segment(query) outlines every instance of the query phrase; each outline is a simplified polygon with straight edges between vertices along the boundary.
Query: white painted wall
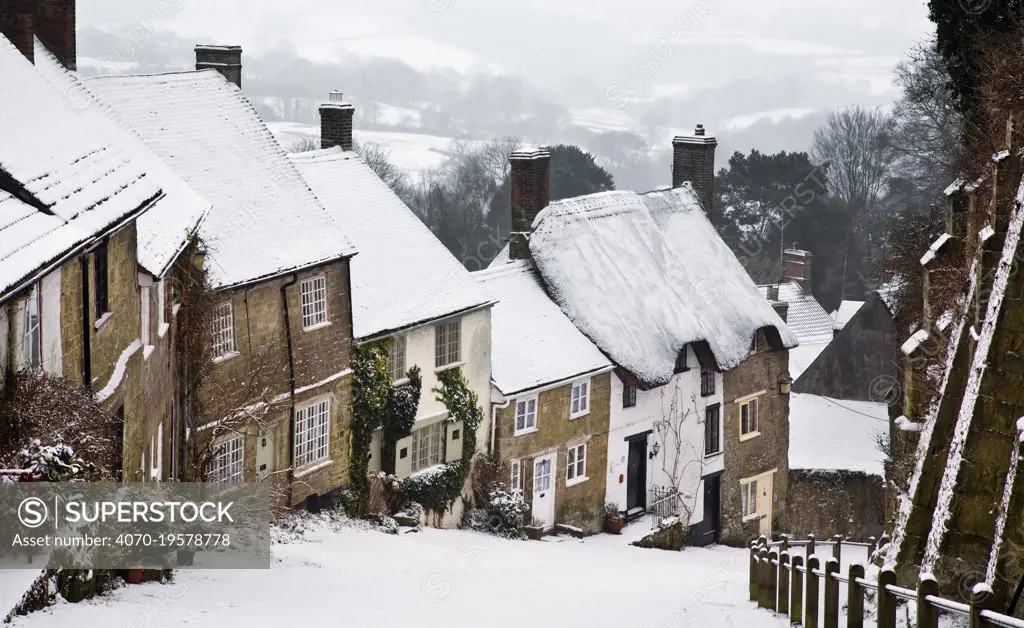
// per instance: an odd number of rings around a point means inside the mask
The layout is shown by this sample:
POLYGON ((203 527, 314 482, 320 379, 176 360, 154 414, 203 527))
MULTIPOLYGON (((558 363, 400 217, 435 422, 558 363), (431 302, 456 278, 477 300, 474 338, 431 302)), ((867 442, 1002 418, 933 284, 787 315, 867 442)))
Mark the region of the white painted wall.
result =
POLYGON ((629 445, 625 439, 631 435, 654 430, 647 438, 648 450, 652 452, 655 441, 661 446, 658 455, 647 461, 647 489, 654 485, 665 486, 672 484, 672 470, 676 449, 674 440, 656 427, 656 422, 668 418, 674 398, 679 402, 681 411, 691 413, 683 421, 681 452, 679 469, 683 470, 679 487, 693 513, 688 526, 703 521, 703 490, 701 477, 723 469, 723 454, 703 458, 705 409, 714 403, 722 404, 722 373, 716 373, 715 394, 707 397, 700 396, 700 369, 692 349, 687 347, 690 370, 676 375, 669 384, 649 391, 637 390, 637 404, 632 408, 622 408, 623 383, 616 375, 611 378, 611 404, 608 455, 606 501, 618 503, 621 510, 626 507, 626 479, 629 445))
POLYGON ((58 267, 42 279, 40 283, 41 296, 42 356, 43 370, 52 375, 62 375, 62 365, 61 300, 61 269, 58 267))

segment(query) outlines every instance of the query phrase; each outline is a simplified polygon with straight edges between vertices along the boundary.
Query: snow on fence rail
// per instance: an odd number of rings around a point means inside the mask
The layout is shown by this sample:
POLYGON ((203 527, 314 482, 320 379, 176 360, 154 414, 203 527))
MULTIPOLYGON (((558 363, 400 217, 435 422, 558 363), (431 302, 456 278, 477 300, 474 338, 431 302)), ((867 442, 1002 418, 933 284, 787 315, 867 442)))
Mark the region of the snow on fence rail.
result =
POLYGON ((877 581, 865 579, 864 565, 857 563, 850 564, 847 574, 840 574, 840 560, 843 546, 867 546, 869 558, 876 548, 873 536, 868 543, 852 543, 835 536, 829 543, 832 547, 832 556, 826 559, 822 570, 821 558, 815 555, 816 543, 812 535, 807 541, 791 541, 785 537, 779 542, 768 543, 764 536, 751 543, 749 596, 760 607, 788 616, 793 624, 801 624, 806 628, 838 628, 840 616, 840 584, 846 584, 847 628, 865 628, 865 595, 867 591, 875 592, 877 601, 876 626, 880 628, 896 628, 897 602, 901 600, 917 605, 917 628, 938 628, 940 612, 969 619, 969 628, 1024 628, 1024 621, 996 612, 992 607, 991 589, 981 584, 972 591, 970 605, 939 598, 937 581, 930 575, 924 575, 915 590, 896 586, 896 572, 889 567, 879 572, 877 581), (806 547, 806 565, 804 556, 788 551, 796 547, 806 547))

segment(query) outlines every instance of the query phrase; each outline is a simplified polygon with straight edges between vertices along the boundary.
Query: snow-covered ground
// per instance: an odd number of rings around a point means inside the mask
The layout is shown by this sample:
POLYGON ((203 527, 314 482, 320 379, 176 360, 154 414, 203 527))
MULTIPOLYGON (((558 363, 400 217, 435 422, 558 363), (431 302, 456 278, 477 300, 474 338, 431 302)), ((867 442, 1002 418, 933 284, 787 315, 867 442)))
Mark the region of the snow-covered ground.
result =
POLYGON ((748 552, 724 547, 669 552, 631 547, 626 542, 650 526, 644 519, 628 527, 624 536, 599 535, 581 540, 556 536, 542 542, 506 540, 476 532, 425 529, 420 532, 389 535, 372 530, 318 526, 298 541, 275 545, 271 570, 233 571, 179 571, 172 585, 147 584, 123 587, 107 597, 79 604, 64 604, 16 620, 13 626, 35 628, 78 626, 244 626, 248 628, 333 625, 369 627, 437 627, 478 626, 517 628, 528 625, 557 625, 563 628, 605 626, 678 627, 682 626, 771 628, 787 626, 788 622, 748 602, 748 552))

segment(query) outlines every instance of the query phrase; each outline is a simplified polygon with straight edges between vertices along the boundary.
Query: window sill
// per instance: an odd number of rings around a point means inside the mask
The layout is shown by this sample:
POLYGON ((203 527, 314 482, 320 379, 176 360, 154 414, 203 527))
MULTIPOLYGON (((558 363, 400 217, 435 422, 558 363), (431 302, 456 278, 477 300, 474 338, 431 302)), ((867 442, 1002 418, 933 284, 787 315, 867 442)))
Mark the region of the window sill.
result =
POLYGON ((112 316, 112 312, 105 312, 95 321, 94 326, 95 330, 99 331, 98 330, 105 325, 105 324, 112 316))
POLYGON ((569 419, 569 420, 573 420, 589 415, 589 408, 588 410, 574 414, 570 414, 569 419))
POLYGON ((751 521, 763 518, 764 515, 760 513, 753 513, 742 517, 742 521, 745 522, 751 521))
POLYGON ((760 436, 762 434, 758 431, 757 431, 746 434, 741 434, 739 441, 743 442, 760 436))
POLYGON ((155 349, 155 345, 145 345, 143 351, 143 358, 145 362, 151 356, 155 349))
POLYGON ((333 464, 333 459, 327 459, 300 469, 296 471, 293 475, 294 478, 299 478, 323 469, 333 464))
POLYGON ((392 385, 397 387, 406 384, 410 381, 408 377, 403 377, 392 382, 392 385))
POLYGON ((434 368, 434 373, 439 373, 448 370, 461 367, 465 365, 465 362, 461 361, 452 363, 434 368))
POLYGON ((536 426, 534 427, 516 431, 514 431, 514 437, 528 434, 535 433, 539 430, 536 426))
POLYGON ((722 455, 724 451, 720 450, 712 453, 705 454, 704 458, 707 459, 714 458, 722 455))
POLYGON ((237 351, 233 351, 213 358, 212 362, 215 364, 219 364, 237 356, 241 353, 237 351))
POLYGON ((332 326, 332 321, 326 321, 321 323, 316 324, 309 327, 304 327, 303 330, 305 332, 310 332, 332 326))
POLYGON ((589 478, 587 475, 582 477, 578 477, 571 480, 566 480, 565 485, 566 487, 570 487, 587 481, 589 478))
POLYGON ((429 474, 434 473, 446 466, 446 463, 438 463, 433 465, 432 465, 411 473, 408 478, 411 478, 429 474))
POLYGON ((172 316, 176 316, 183 305, 180 303, 174 303, 171 310, 172 316))
POLYGON ((161 323, 158 328, 158 337, 163 338, 166 334, 169 329, 169 323, 161 323))

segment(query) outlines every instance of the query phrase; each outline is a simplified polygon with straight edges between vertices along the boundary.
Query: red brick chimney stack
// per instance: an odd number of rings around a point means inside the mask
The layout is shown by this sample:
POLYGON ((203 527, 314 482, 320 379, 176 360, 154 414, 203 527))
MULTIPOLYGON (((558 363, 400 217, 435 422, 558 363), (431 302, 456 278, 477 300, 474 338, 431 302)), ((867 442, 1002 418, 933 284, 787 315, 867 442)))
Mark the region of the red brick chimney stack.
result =
POLYGON ((791 248, 785 250, 783 254, 783 282, 793 281, 799 284, 806 295, 813 295, 811 278, 812 262, 813 255, 808 251, 802 250, 798 248, 797 243, 794 242, 791 248))
POLYGON ((684 182, 689 181, 697 195, 708 217, 712 218, 714 179, 714 155, 717 144, 715 137, 706 131, 702 124, 698 124, 692 135, 677 136, 673 138, 672 188, 680 187, 684 182))
POLYGON ((0 5, 0 31, 29 61, 34 63, 34 41, 36 4, 31 0, 1 0, 0 5))
POLYGON ((213 69, 219 72, 230 82, 241 88, 242 78, 242 67, 241 60, 242 50, 240 46, 234 45, 230 46, 210 45, 197 45, 195 49, 196 61, 195 70, 213 69))
POLYGON ((509 256, 511 260, 530 259, 529 240, 533 221, 540 212, 549 205, 550 197, 550 152, 543 148, 514 151, 510 157, 511 232, 509 238, 509 256))
POLYGON ((77 70, 76 41, 76 0, 39 0, 35 18, 35 34, 40 40, 62 63, 66 68, 73 71, 77 70))
POLYGON ((319 110, 321 123, 321 148, 323 149, 339 146, 345 151, 350 151, 354 150, 353 129, 354 107, 350 104, 343 101, 343 96, 342 92, 335 90, 329 93, 329 102, 320 104, 319 110))

